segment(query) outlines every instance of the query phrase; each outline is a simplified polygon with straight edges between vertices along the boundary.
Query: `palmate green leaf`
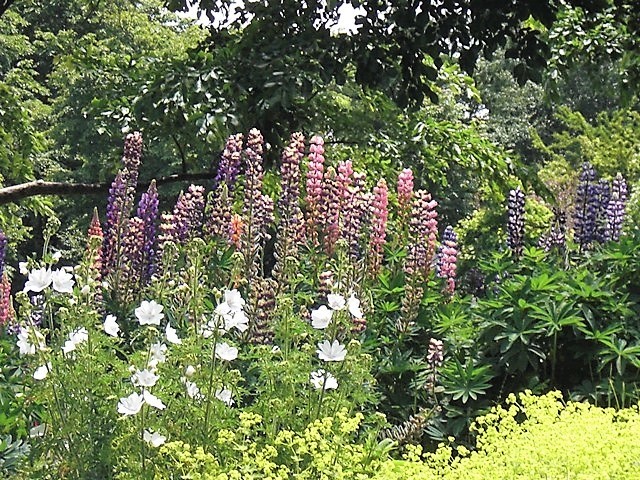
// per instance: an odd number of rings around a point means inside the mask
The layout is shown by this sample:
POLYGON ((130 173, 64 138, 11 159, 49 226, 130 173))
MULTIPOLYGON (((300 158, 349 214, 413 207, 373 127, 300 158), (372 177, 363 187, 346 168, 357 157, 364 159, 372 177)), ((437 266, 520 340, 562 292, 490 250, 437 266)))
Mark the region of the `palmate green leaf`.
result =
POLYGON ((490 365, 480 365, 476 366, 472 358, 468 358, 464 365, 456 358, 452 364, 450 363, 442 370, 443 378, 442 382, 445 388, 445 393, 451 394, 453 400, 457 400, 462 399, 462 403, 467 403, 469 399, 477 400, 479 396, 484 395, 491 386, 490 381, 494 376, 490 365))

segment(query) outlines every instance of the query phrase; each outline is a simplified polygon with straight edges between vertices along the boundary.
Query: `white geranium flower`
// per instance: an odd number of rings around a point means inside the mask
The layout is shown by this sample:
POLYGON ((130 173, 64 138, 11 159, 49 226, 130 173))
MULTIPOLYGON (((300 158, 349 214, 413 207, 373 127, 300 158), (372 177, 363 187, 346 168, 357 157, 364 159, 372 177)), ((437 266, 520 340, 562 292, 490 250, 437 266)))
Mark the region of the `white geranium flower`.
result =
POLYGON ((21 326, 17 337, 18 339, 17 344, 21 355, 34 355, 37 350, 43 350, 46 348, 45 337, 34 327, 28 326, 27 328, 21 326))
POLYGON ((167 346, 163 343, 158 343, 150 345, 150 359, 148 363, 148 367, 154 368, 160 363, 164 363, 166 360, 166 356, 167 346))
POLYGON ((317 309, 311 311, 312 327, 316 329, 324 329, 328 326, 331 321, 333 313, 333 310, 328 309, 326 306, 322 305, 317 309))
POLYGON ((31 291, 36 292, 40 292, 51 285, 52 281, 52 273, 50 269, 40 268, 41 269, 36 269, 29 272, 27 282, 26 282, 23 290, 25 293, 31 291))
POLYGON ((328 340, 318 343, 318 347, 317 351, 319 358, 324 361, 343 361, 347 353, 345 347, 336 340, 335 340, 330 344, 328 340))
POLYGON ((103 326, 104 332, 113 337, 117 337, 120 330, 119 326, 114 315, 108 314, 105 319, 103 326))
POLYGON ((121 398, 118 403, 117 408, 118 413, 125 415, 135 415, 140 411, 142 406, 145 402, 144 396, 134 392, 130 396, 121 398))
POLYGON ((217 389, 214 395, 215 395, 216 398, 224 403, 228 406, 232 406, 234 403, 231 390, 223 388, 221 389, 217 389))
POLYGON ((67 354, 75 350, 78 345, 88 340, 88 332, 85 327, 81 327, 70 333, 69 338, 62 347, 63 353, 67 354))
POLYGON ((166 408, 166 405, 157 397, 153 395, 149 392, 147 390, 143 390, 143 394, 144 402, 153 407, 162 410, 166 408))
POLYGON ((190 365, 188 365, 185 370, 185 373, 186 377, 192 377, 196 372, 196 370, 194 366, 190 365))
POLYGON ((234 289, 229 291, 229 290, 225 291, 224 298, 225 296, 225 302, 233 313, 241 311, 245 305, 245 301, 242 297, 240 293, 237 289, 234 289))
POLYGON ((145 429, 143 433, 143 438, 145 442, 146 442, 155 448, 157 448, 165 443, 166 437, 156 432, 151 432, 145 429))
POLYGON ((230 306, 225 302, 224 302, 222 303, 221 303, 215 308, 214 313, 223 317, 231 314, 232 311, 230 306))
POLYGON ((74 284, 73 275, 62 269, 53 271, 51 275, 53 284, 53 289, 58 292, 63 293, 72 293, 74 284))
POLYGON ((337 379, 329 372, 322 369, 316 370, 318 371, 311 372, 311 382, 316 389, 325 389, 323 390, 337 389, 338 385, 337 379))
POLYGON ((239 311, 235 313, 227 315, 223 317, 225 321, 225 331, 228 331, 235 327, 241 332, 245 332, 248 328, 248 324, 249 320, 243 311, 239 311))
POLYGON ((337 294, 327 294, 327 301, 329 306, 332 310, 337 311, 341 310, 345 308, 346 302, 344 296, 337 294))
POLYGON ((235 360, 238 356, 238 350, 236 347, 232 347, 227 344, 223 342, 215 346, 215 353, 216 357, 222 360, 229 361, 235 360))
POLYGON ((352 294, 347 301, 347 306, 349 311, 354 318, 358 319, 362 319, 363 315, 362 311, 360 307, 360 300, 358 299, 352 294))
POLYGON ((90 293, 91 289, 89 285, 84 285, 81 289, 81 291, 80 291, 82 295, 87 295, 90 293))
POLYGON ((180 344, 182 343, 181 339, 177 336, 177 330, 173 328, 167 323, 165 332, 166 336, 168 342, 175 344, 180 344))
POLYGON ((153 387, 156 383, 159 378, 160 377, 156 375, 151 371, 147 369, 142 370, 138 370, 132 375, 131 380, 134 386, 148 387, 153 387))
POLYGON ((52 256, 53 260, 57 263, 61 258, 62 256, 62 252, 60 251, 55 251, 52 256))
POLYGON ((154 301, 148 301, 144 300, 139 307, 135 309, 135 315, 139 321, 140 325, 160 325, 161 318, 164 318, 164 314, 160 312, 162 312, 163 306, 154 301))
POLYGON ((45 365, 43 365, 37 368, 34 373, 33 376, 34 379, 39 381, 45 379, 52 367, 52 366, 50 362, 49 362, 45 365))
POLYGON ((199 387, 193 382, 189 381, 185 381, 184 383, 186 388, 187 394, 190 398, 197 399, 201 399, 203 398, 200 391, 199 387))

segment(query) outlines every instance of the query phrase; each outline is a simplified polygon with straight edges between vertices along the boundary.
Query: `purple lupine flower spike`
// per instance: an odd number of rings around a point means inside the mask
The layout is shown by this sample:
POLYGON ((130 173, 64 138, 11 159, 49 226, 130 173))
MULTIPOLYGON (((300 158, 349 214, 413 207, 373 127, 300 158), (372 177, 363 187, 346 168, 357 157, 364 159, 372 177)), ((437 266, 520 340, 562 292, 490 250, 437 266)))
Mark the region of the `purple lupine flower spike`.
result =
POLYGON ((574 239, 579 245, 581 250, 587 248, 594 240, 596 228, 596 217, 598 208, 597 201, 597 193, 596 172, 590 164, 586 162, 583 164, 576 195, 574 229, 574 239))
POLYGON ((350 256, 354 260, 360 257, 361 251, 360 239, 363 227, 367 223, 370 212, 369 202, 370 203, 368 194, 364 191, 365 183, 365 173, 353 172, 350 179, 352 185, 343 191, 344 195, 340 209, 342 222, 341 229, 343 238, 347 241, 350 256))
POLYGON ((0 229, 0 278, 2 280, 5 267, 5 263, 7 247, 8 241, 4 231, 0 229))
POLYGON ((306 179, 306 237, 310 239, 317 245, 318 241, 318 227, 323 223, 319 223, 320 219, 320 211, 322 208, 323 195, 324 187, 323 183, 324 163, 324 142, 321 136, 313 136, 310 141, 310 149, 306 179))
POLYGON ((627 197, 627 185, 625 180, 621 173, 617 173, 613 181, 612 186, 610 199, 608 203, 606 211, 607 215, 606 230, 605 235, 607 240, 619 241, 624 221, 627 197))
POLYGON ((127 193, 127 186, 123 178, 122 172, 118 172, 110 188, 107 206, 105 225, 103 230, 104 236, 101 263, 104 275, 114 270, 116 266, 120 239, 120 231, 126 219, 124 210, 127 193))
POLYGON ((278 201, 278 207, 281 214, 281 223, 282 235, 286 236, 292 242, 286 242, 292 246, 296 246, 304 236, 304 230, 303 217, 300 205, 300 189, 301 175, 300 166, 304 153, 305 146, 304 137, 301 133, 294 133, 291 137, 291 141, 282 154, 282 161, 280 170, 282 190, 281 195, 278 201))
POLYGON ((145 236, 145 221, 137 216, 130 219, 127 225, 127 232, 123 238, 121 276, 119 280, 128 287, 128 293, 134 292, 139 287, 146 269, 144 256, 145 236))
POLYGON ((138 178, 138 174, 141 162, 141 159, 143 143, 142 136, 140 132, 129 133, 125 138, 123 158, 122 159, 123 166, 125 173, 125 180, 128 186, 134 191, 138 178))
POLYGON ((600 243, 604 243, 607 239, 606 233, 607 219, 607 207, 610 200, 611 192, 611 186, 608 180, 604 179, 600 179, 595 190, 596 196, 594 204, 596 211, 596 223, 594 233, 594 240, 600 243))
POLYGON ((189 239, 199 235, 202 226, 205 202, 204 193, 204 187, 191 184, 186 193, 182 193, 179 197, 173 210, 173 214, 175 225, 175 240, 181 243, 186 243, 189 239))
POLYGON ((449 294, 453 294, 455 290, 456 266, 458 251, 457 236, 453 229, 451 226, 447 226, 443 234, 442 241, 438 254, 437 263, 437 276, 446 280, 445 288, 445 292, 449 294))
POLYGON ((243 139, 243 135, 239 133, 229 137, 225 145, 214 181, 213 189, 215 190, 223 181, 227 186, 230 195, 233 191, 236 180, 240 170, 242 155, 243 139))
POLYGON ((155 180, 153 180, 150 185, 146 193, 143 193, 137 209, 137 216, 143 221, 144 225, 143 233, 144 237, 142 248, 142 279, 144 283, 148 282, 155 270, 156 256, 155 246, 156 242, 156 223, 158 219, 158 204, 159 206, 158 194, 155 180))
POLYGON ((517 259, 522 255, 524 244, 525 222, 524 224, 525 204, 525 198, 524 193, 518 188, 509 192, 508 203, 508 222, 507 226, 508 234, 508 245, 512 252, 513 256, 517 259))
POLYGON ((405 265, 405 272, 410 275, 424 273, 426 276, 431 266, 431 261, 435 252, 437 236, 437 202, 431 198, 430 194, 423 190, 418 190, 414 195, 414 199, 412 205, 409 232, 411 242, 408 247, 408 253, 405 265))

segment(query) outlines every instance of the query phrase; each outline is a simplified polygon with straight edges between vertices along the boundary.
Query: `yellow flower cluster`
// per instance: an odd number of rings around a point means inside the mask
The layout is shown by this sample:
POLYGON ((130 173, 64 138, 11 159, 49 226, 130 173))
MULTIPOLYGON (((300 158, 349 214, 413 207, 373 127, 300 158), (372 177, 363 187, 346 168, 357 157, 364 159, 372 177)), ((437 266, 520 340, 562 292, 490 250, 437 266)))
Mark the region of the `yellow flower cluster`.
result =
POLYGON ((511 394, 504 407, 496 407, 488 414, 478 419, 473 427, 478 434, 476 449, 472 452, 460 445, 455 456, 453 446, 442 444, 435 452, 423 454, 416 448, 406 454, 406 460, 386 462, 376 478, 390 480, 410 478, 416 480, 483 480, 489 478, 534 480, 539 479, 576 479, 603 480, 640 478, 640 451, 637 447, 637 441, 640 437, 640 411, 638 406, 622 410, 600 408, 584 403, 569 402, 565 405, 559 392, 552 392, 543 396, 534 396, 529 391, 516 396, 511 394))

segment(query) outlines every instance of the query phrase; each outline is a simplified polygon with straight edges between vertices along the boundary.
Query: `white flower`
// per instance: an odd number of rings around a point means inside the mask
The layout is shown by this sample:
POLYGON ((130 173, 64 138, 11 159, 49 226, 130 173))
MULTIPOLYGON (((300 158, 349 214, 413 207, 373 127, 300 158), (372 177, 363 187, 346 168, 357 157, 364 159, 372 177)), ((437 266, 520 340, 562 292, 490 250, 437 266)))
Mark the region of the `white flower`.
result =
POLYGON ((274 345, 271 350, 271 353, 275 354, 280 352, 281 350, 279 346, 278 345, 274 345))
POLYGON ((117 320, 115 316, 110 314, 106 316, 103 326, 105 332, 109 335, 114 337, 118 337, 118 335, 120 328, 116 320, 117 320))
POLYGON ((349 311, 354 318, 359 319, 363 319, 363 314, 360 308, 360 300, 358 299, 352 294, 347 301, 347 306, 349 311))
POLYGON ((43 437, 45 434, 47 427, 46 423, 42 423, 40 424, 35 426, 31 428, 29 432, 29 436, 30 438, 43 437))
POLYGON ((311 372, 311 382, 316 389, 325 389, 323 390, 337 389, 338 385, 337 379, 329 372, 325 372, 322 368, 314 372, 311 372))
POLYGON ((90 289, 91 290, 89 285, 84 285, 81 289, 81 294, 86 295, 88 295, 90 293, 90 289))
POLYGON ((239 311, 233 314, 226 315, 223 317, 225 321, 225 331, 228 331, 235 327, 241 332, 245 332, 248 328, 248 324, 249 320, 243 311, 239 311))
POLYGON ((182 342, 180 338, 177 335, 176 329, 173 328, 167 323, 165 332, 166 334, 167 341, 174 344, 181 344, 182 342))
POLYGON ((85 327, 81 327, 70 333, 69 338, 65 343, 62 349, 65 354, 69 353, 75 350, 78 345, 88 340, 88 332, 85 327))
POLYGON ((150 346, 150 359, 148 363, 148 367, 154 368, 160 363, 164 363, 166 360, 166 356, 167 346, 158 342, 150 346))
POLYGON ((26 283, 23 291, 26 292, 32 291, 37 293, 42 291, 49 286, 52 282, 52 273, 50 269, 41 268, 29 272, 28 279, 26 283))
POLYGON ((144 396, 134 392, 130 396, 121 398, 118 403, 117 408, 118 413, 125 415, 133 415, 137 414, 140 410, 145 401, 144 396))
POLYGON ((62 269, 53 271, 51 275, 53 284, 53 289, 58 292, 63 293, 73 293, 73 288, 74 282, 72 274, 69 273, 62 269))
POLYGON ((28 262, 24 261, 26 262, 19 262, 18 267, 19 265, 19 270, 20 274, 25 275, 25 276, 29 274, 28 266, 28 262))
POLYGON ((157 448, 165 443, 166 437, 156 432, 149 432, 148 430, 144 430, 143 434, 143 438, 145 442, 146 442, 155 448, 157 448))
POLYGON ((149 392, 147 390, 143 390, 143 394, 144 402, 153 407, 162 410, 166 408, 166 405, 157 397, 153 395, 149 392))
POLYGON ((142 370, 137 370, 131 378, 132 383, 136 386, 149 387, 154 386, 159 378, 160 377, 156 375, 151 371, 147 369, 142 370))
POLYGON ((20 329, 17 337, 18 339, 17 344, 21 355, 33 355, 36 353, 36 349, 41 350, 46 349, 45 338, 35 327, 20 327, 20 329))
POLYGON ((57 263, 61 258, 62 256, 62 252, 60 251, 56 251, 52 256, 53 260, 57 263))
POLYGON ((229 406, 232 406, 234 403, 231 390, 223 388, 221 389, 217 389, 214 395, 215 395, 216 398, 224 403, 229 406))
POLYGON ((214 311, 217 315, 223 316, 223 317, 230 314, 231 312, 231 307, 225 302, 223 302, 218 305, 214 311))
POLYGON ((43 365, 37 368, 33 374, 33 378, 36 380, 43 380, 48 374, 48 372, 52 369, 52 365, 49 361, 46 365, 43 365))
POLYGON ((333 310, 328 309, 326 306, 322 305, 317 309, 311 311, 312 327, 316 329, 325 329, 329 324, 332 318, 333 310))
POLYGON ((326 361, 343 361, 347 353, 345 347, 336 340, 335 340, 330 344, 328 340, 318 343, 318 350, 316 350, 320 359, 326 361))
POLYGON ((233 313, 237 312, 242 311, 244 304, 245 306, 245 301, 242 297, 240 293, 236 288, 232 290, 227 290, 224 295, 225 297, 225 302, 233 313))
POLYGON ((215 353, 216 357, 222 360, 229 361, 235 360, 238 355, 238 348, 229 346, 227 343, 220 343, 215 346, 215 353))
POLYGON ((187 377, 191 377, 196 373, 196 369, 192 365, 188 365, 185 370, 185 374, 187 377))
POLYGON ((330 308, 335 311, 341 310, 345 308, 346 303, 345 299, 342 295, 338 294, 327 294, 327 301, 330 308))
POLYGON ((191 398, 198 399, 202 399, 203 397, 201 394, 199 387, 193 382, 189 381, 185 381, 184 383, 187 391, 187 395, 191 398))
POLYGON ((163 306, 159 304, 152 300, 151 302, 144 300, 139 307, 135 309, 135 314, 139 321, 140 325, 160 325, 160 320, 165 317, 163 313, 162 315, 163 306))

